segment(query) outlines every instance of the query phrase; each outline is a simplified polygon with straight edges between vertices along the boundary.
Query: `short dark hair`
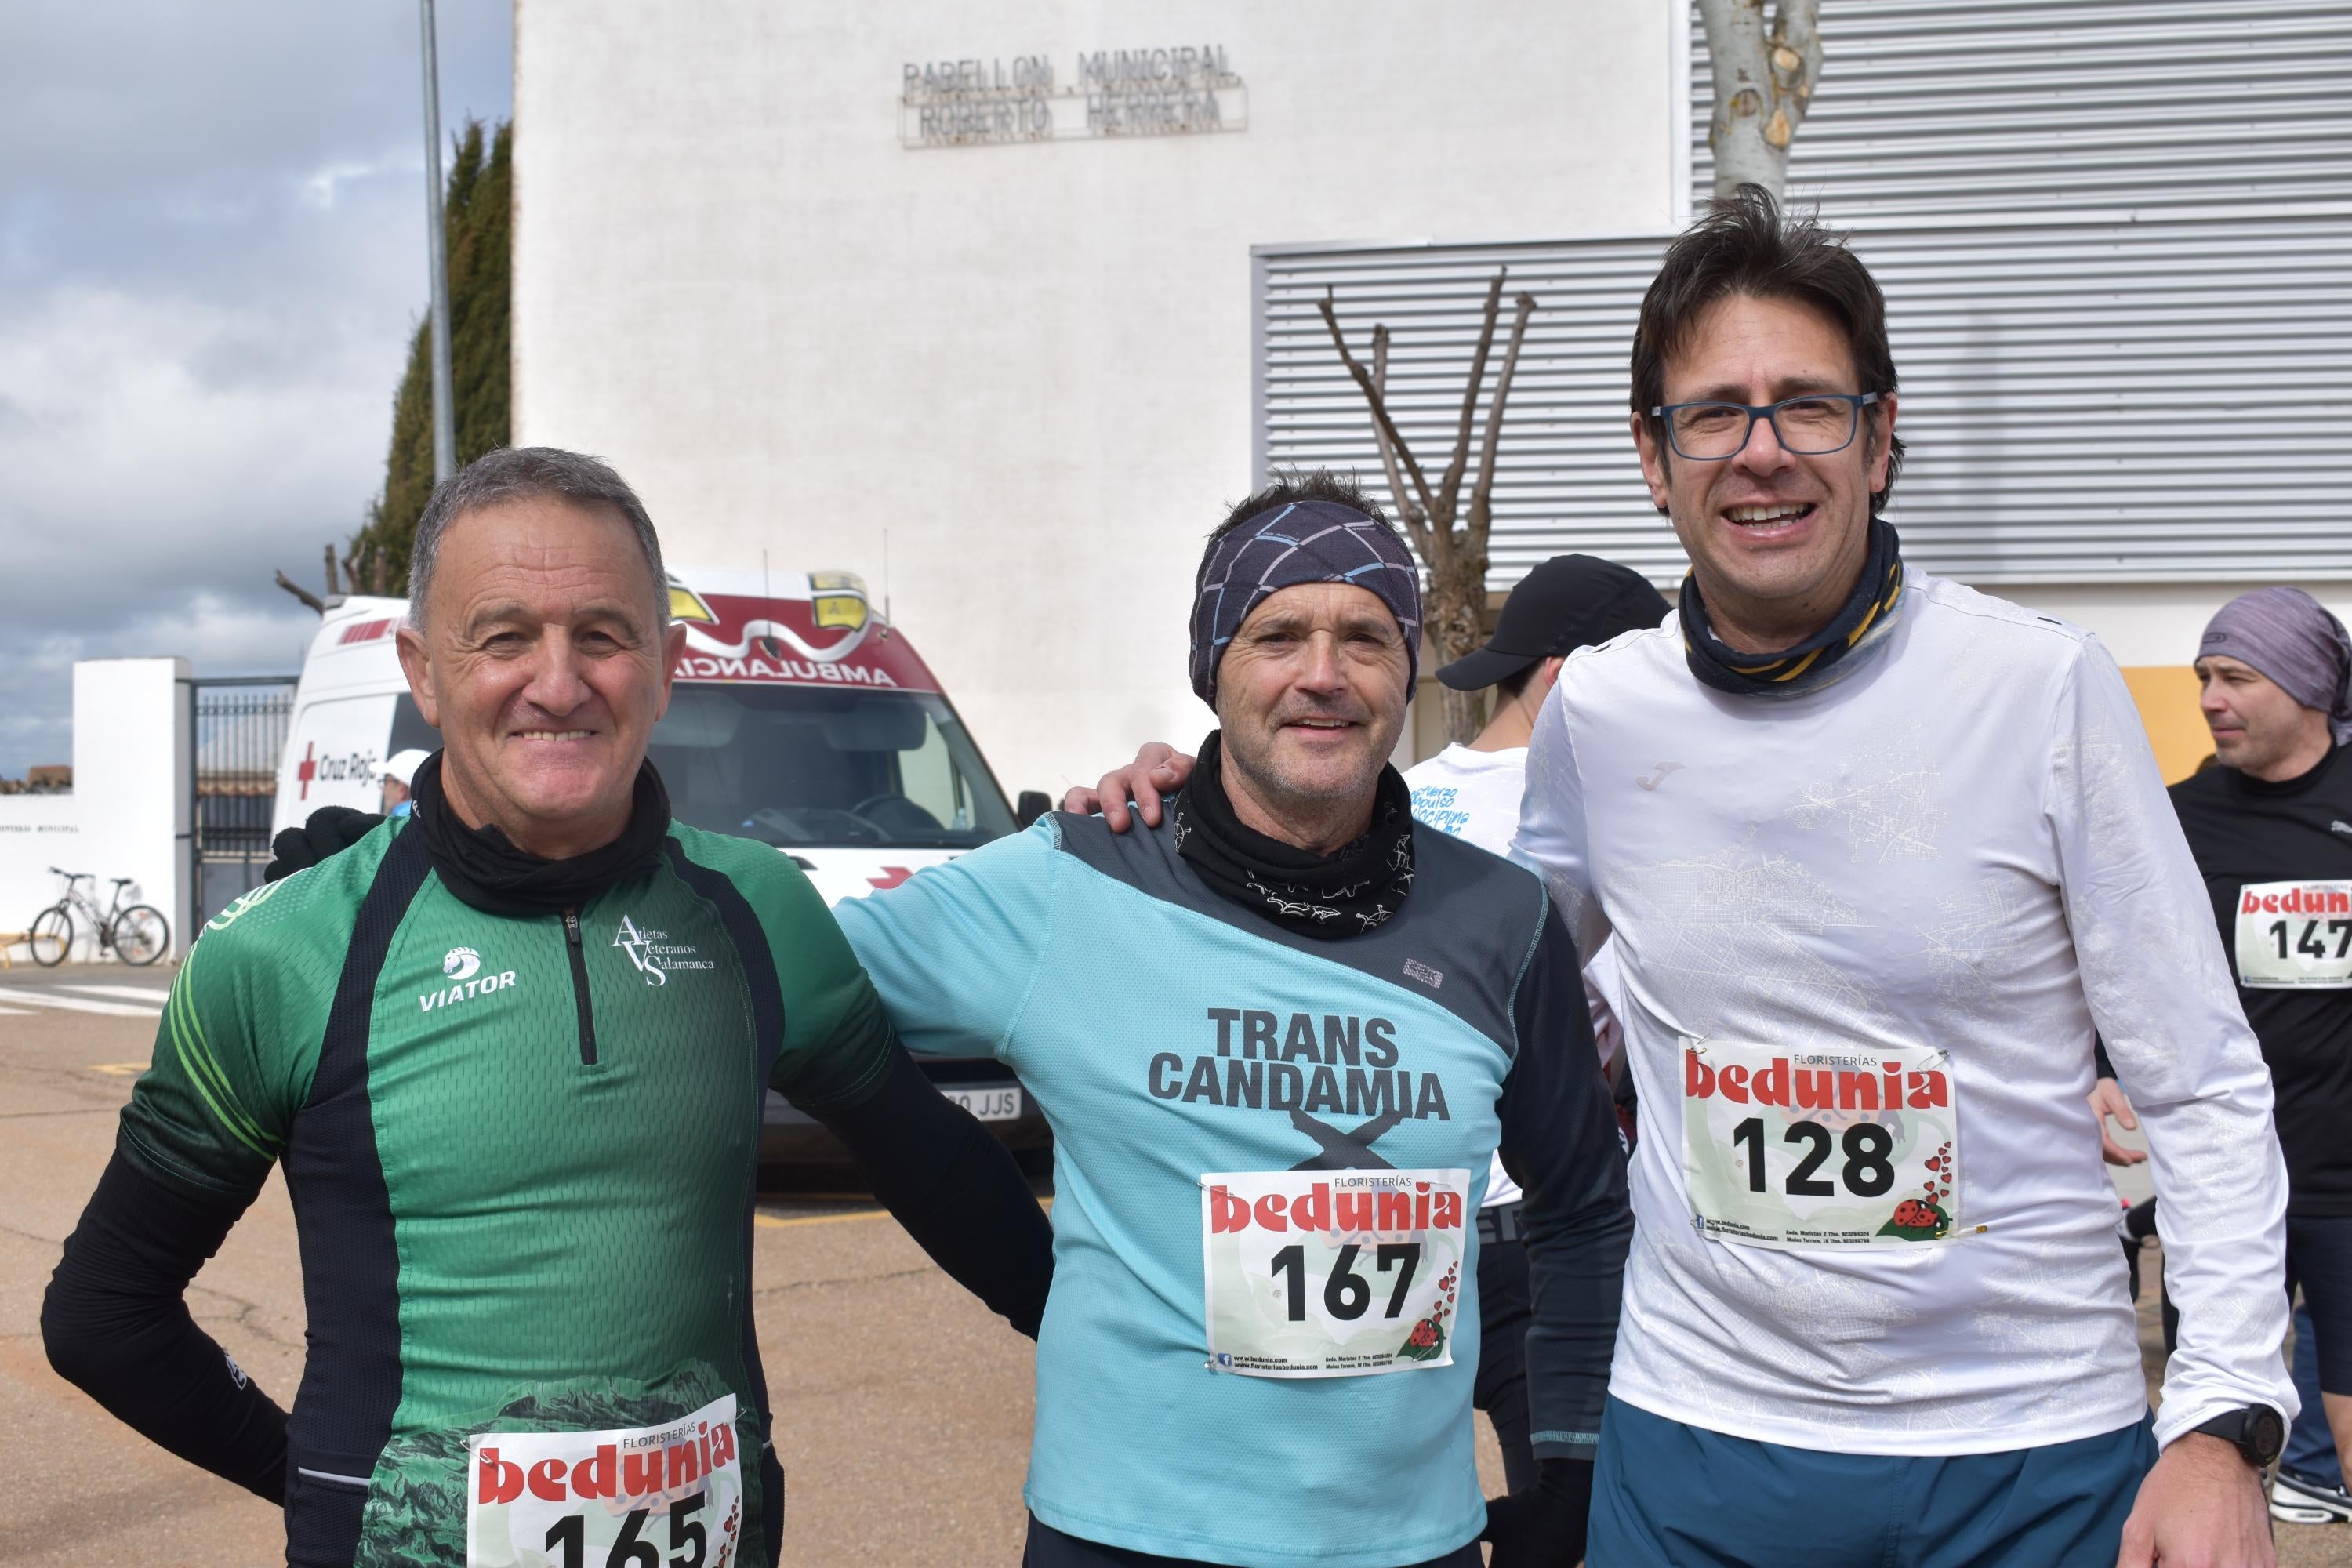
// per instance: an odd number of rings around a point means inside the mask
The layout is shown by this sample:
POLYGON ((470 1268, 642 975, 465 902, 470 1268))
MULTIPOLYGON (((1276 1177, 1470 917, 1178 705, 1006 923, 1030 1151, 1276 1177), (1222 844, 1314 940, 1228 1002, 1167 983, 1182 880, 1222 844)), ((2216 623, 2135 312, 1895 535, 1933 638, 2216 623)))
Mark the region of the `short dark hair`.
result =
POLYGON ((413 539, 409 576, 409 624, 421 630, 425 625, 425 607, 445 532, 457 519, 473 510, 514 500, 553 496, 584 509, 609 508, 629 525, 648 568, 657 608, 657 629, 667 625, 669 600, 667 581, 657 535, 644 505, 631 487, 603 459, 557 447, 495 448, 436 485, 420 517, 413 539))
POLYGON ((1526 689, 1538 668, 1543 661, 1541 658, 1535 658, 1520 668, 1495 682, 1495 689, 1502 700, 1515 700, 1526 689))
MULTIPOLYGON (((1815 216, 1785 216, 1769 191, 1745 183, 1674 240, 1641 306, 1631 357, 1633 411, 1645 419, 1663 401, 1666 360, 1685 346, 1698 317, 1712 304, 1730 296, 1797 300, 1823 311, 1843 329, 1864 392, 1895 393, 1898 380, 1887 337, 1883 294, 1863 261, 1815 216)), ((1895 485, 1905 451, 1901 437, 1891 437, 1886 488, 1872 493, 1872 511, 1881 511, 1895 485)), ((1672 450, 1661 426, 1657 430, 1661 462, 1671 462, 1672 450)), ((1864 407, 1862 437, 1867 441, 1877 409, 1864 407)))
POLYGON ((1378 503, 1367 495, 1352 477, 1343 478, 1324 468, 1301 474, 1294 470, 1276 474, 1272 483, 1234 505, 1209 537, 1213 542, 1262 513, 1282 506, 1317 500, 1330 502, 1352 509, 1392 533, 1397 530, 1378 503))

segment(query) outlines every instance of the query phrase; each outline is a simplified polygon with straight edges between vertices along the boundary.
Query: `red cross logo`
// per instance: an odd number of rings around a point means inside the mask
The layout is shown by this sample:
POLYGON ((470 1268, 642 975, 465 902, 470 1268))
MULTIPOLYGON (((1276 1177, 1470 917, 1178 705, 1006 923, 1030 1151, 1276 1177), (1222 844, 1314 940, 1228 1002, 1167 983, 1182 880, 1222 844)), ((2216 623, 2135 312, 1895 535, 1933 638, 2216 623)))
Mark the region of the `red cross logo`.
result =
POLYGON ((308 789, 317 773, 316 763, 311 759, 315 749, 315 742, 306 744, 305 759, 298 766, 297 774, 301 785, 299 799, 307 801, 308 789))
POLYGON ((867 879, 870 885, 879 890, 887 890, 905 883, 913 874, 908 868, 894 866, 882 867, 883 876, 867 879))

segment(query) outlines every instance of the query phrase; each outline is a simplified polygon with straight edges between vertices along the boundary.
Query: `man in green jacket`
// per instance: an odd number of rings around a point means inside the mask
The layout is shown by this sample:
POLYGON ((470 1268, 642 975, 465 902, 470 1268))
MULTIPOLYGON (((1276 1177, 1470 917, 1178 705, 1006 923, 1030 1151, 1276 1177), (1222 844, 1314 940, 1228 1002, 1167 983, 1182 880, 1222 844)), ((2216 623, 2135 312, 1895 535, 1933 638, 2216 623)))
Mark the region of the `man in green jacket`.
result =
POLYGON ((123 1114, 118 1148, 52 1281, 42 1328, 57 1368, 152 1440, 285 1506, 289 1564, 660 1563, 698 1568, 777 1561, 783 1500, 751 1305, 751 1219, 763 1092, 771 1085, 832 1128, 866 1166, 877 1194, 949 1271, 1034 1336, 1051 1270, 1051 1231, 1009 1154, 914 1067, 818 894, 773 848, 677 824, 646 750, 679 651, 655 531, 630 488, 596 459, 534 447, 490 454, 439 487, 418 526, 401 658, 421 710, 446 745, 416 773, 414 816, 379 825, 349 852, 252 893, 209 923, 173 988, 152 1061, 123 1114), (310 1353, 289 1417, 194 1325, 181 1292, 282 1162, 300 1237, 310 1353))

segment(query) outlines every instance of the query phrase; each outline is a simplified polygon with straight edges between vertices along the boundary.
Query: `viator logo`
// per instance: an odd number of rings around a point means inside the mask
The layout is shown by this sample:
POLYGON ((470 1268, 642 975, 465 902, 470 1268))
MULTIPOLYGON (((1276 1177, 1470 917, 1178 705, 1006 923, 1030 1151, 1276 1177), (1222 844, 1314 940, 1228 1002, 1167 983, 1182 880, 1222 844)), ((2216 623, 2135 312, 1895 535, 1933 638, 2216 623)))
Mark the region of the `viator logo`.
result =
POLYGON ((460 946, 450 950, 445 957, 444 967, 445 976, 455 982, 462 982, 471 979, 481 968, 481 960, 478 952, 468 947, 460 946))

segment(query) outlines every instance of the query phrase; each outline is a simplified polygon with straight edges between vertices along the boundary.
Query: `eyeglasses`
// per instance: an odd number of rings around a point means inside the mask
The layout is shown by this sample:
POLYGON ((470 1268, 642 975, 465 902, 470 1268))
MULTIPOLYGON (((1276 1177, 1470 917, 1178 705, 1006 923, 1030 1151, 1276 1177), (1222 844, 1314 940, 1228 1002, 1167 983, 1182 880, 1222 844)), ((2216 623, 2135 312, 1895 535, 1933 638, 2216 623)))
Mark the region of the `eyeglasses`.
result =
POLYGON ((1881 393, 1858 395, 1813 394, 1758 406, 1725 402, 1697 402, 1655 406, 1649 412, 1664 424, 1674 452, 1689 460, 1726 460, 1745 448, 1759 420, 1770 423, 1779 445, 1789 453, 1810 456, 1832 454, 1849 446, 1855 437, 1861 407, 1881 402, 1881 393))

